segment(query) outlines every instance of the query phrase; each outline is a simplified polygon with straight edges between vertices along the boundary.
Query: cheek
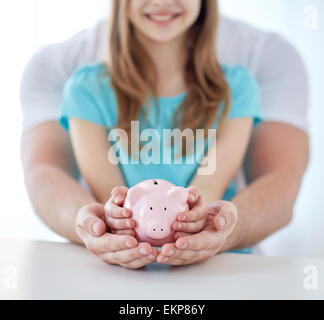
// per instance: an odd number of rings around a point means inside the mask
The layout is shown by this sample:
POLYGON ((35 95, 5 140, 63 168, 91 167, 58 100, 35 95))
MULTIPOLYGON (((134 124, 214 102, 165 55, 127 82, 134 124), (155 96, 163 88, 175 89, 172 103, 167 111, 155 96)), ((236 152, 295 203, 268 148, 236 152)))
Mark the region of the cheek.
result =
POLYGON ((131 22, 133 24, 136 26, 140 21, 141 17, 142 19, 142 15, 141 13, 143 9, 142 9, 145 4, 146 0, 130 0, 132 1, 127 0, 127 10, 128 18, 131 22))
POLYGON ((190 24, 194 24, 197 19, 198 18, 201 11, 201 0, 181 0, 182 4, 182 7, 185 13, 186 21, 190 24))

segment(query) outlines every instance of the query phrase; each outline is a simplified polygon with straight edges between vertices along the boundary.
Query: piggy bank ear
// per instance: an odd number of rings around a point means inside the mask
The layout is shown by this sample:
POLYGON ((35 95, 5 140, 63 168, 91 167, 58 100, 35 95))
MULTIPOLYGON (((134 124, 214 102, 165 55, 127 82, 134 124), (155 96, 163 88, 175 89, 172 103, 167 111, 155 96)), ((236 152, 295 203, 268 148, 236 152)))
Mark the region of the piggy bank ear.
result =
POLYGON ((183 203, 187 202, 188 198, 188 192, 186 188, 182 187, 174 187, 168 191, 168 196, 173 198, 182 203, 183 203))
POLYGON ((134 206, 139 199, 148 192, 147 191, 147 190, 137 185, 130 188, 127 193, 127 198, 129 202, 130 206, 134 206))

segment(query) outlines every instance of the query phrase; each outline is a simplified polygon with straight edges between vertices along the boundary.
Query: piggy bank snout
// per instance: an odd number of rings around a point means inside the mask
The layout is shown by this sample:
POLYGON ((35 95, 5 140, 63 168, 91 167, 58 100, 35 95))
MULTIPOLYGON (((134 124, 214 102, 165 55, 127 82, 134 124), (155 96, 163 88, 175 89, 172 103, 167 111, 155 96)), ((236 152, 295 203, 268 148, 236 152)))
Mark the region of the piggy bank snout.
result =
POLYGON ((146 226, 146 230, 147 236, 148 236, 153 239, 163 239, 169 236, 171 232, 171 228, 166 224, 156 223, 151 223, 146 226))

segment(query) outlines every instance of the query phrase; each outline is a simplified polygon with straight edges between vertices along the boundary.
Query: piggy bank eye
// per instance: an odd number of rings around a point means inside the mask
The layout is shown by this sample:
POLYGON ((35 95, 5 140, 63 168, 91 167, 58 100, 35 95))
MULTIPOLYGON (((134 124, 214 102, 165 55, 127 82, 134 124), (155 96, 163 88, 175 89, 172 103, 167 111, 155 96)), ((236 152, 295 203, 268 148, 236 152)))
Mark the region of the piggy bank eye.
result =
POLYGON ((150 211, 151 210, 154 208, 150 207, 150 211))
POLYGON ((164 207, 164 211, 168 210, 167 209, 167 207, 164 207))

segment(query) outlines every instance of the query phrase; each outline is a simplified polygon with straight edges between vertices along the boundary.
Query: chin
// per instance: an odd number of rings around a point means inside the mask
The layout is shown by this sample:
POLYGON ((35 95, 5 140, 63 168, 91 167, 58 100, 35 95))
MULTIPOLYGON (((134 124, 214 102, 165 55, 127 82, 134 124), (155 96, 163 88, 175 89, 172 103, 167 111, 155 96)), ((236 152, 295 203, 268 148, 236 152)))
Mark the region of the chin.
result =
POLYGON ((145 34, 146 38, 153 42, 157 43, 164 44, 170 43, 177 39, 179 36, 176 34, 170 34, 170 32, 165 32, 167 33, 159 34, 145 34))
POLYGON ((170 43, 176 39, 174 38, 170 38, 164 37, 166 38, 150 38, 151 41, 155 43, 162 44, 166 44, 170 43))

